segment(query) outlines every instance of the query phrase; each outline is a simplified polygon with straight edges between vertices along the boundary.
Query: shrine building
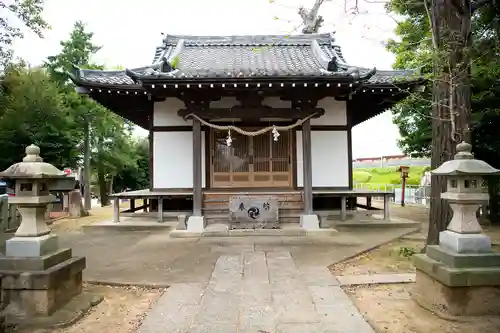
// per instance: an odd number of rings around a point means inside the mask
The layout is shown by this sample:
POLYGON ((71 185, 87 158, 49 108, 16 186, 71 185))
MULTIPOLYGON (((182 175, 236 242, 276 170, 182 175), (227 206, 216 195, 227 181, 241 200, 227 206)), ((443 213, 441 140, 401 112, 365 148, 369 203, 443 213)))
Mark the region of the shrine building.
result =
MULTIPOLYGON (((277 197, 280 220, 293 223, 316 216, 318 211, 339 209, 343 218, 356 202, 355 197, 374 195, 367 192, 358 192, 353 189, 351 128, 385 111, 423 85, 424 81, 416 72, 409 70, 381 70, 359 67, 348 63, 332 33, 283 36, 272 35, 256 36, 188 36, 166 35, 161 46, 156 49, 152 64, 138 68, 109 71, 78 69, 70 76, 78 89, 113 112, 149 131, 150 153, 150 189, 121 194, 122 198, 146 198, 147 209, 160 211, 160 221, 164 212, 186 210, 189 216, 187 230, 201 230, 213 221, 222 220, 232 196, 268 195, 277 197)), ((374 139, 366 145, 377 145, 377 133, 372 133, 374 139)))

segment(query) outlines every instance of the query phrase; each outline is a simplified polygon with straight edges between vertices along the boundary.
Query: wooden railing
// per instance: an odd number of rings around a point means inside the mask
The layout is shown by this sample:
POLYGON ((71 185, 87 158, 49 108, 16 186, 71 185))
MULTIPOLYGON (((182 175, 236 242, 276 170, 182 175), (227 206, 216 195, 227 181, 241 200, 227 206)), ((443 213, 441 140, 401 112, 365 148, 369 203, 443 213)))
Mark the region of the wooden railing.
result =
POLYGON ((8 204, 8 196, 0 196, 0 232, 6 232, 16 230, 20 224, 21 219, 19 213, 14 205, 8 204))

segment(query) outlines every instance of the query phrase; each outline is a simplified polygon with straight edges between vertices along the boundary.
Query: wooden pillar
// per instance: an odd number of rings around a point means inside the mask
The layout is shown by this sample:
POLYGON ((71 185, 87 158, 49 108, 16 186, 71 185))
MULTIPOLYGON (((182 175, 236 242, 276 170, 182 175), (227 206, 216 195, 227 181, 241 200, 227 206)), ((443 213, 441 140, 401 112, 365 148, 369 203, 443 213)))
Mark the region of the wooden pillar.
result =
POLYGON ((310 120, 306 120, 302 125, 302 132, 303 166, 303 174, 304 196, 304 215, 311 215, 313 212, 312 178, 312 168, 311 145, 311 129, 310 120))
POLYGON ((366 199, 366 204, 367 208, 371 208, 372 206, 372 198, 371 196, 367 196, 366 199))
POLYGON ((129 199, 130 201, 130 208, 131 212, 135 212, 135 198, 131 198, 129 199))
POLYGON ((117 223, 120 222, 120 199, 119 197, 115 197, 113 201, 113 222, 117 223))
POLYGON ((148 208, 149 200, 146 198, 144 198, 143 201, 143 210, 144 212, 148 212, 148 208))
POLYGON ((345 221, 347 218, 347 198, 346 196, 342 196, 341 199, 341 214, 340 219, 341 221, 345 221))
POLYGON ((158 197, 158 222, 163 222, 163 197, 158 197))
POLYGON ((202 141, 201 124, 198 119, 193 119, 193 216, 202 216, 202 141))

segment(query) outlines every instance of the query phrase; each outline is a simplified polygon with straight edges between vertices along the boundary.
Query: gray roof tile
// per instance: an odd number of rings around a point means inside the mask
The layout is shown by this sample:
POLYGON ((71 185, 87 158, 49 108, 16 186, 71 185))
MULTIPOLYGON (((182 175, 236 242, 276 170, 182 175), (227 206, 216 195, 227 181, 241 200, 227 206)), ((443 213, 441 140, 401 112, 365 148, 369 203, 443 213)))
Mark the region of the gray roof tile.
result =
MULTIPOLYGON (((134 76, 145 78, 179 79, 200 78, 233 78, 272 77, 327 77, 356 80, 351 75, 352 67, 347 64, 342 54, 340 46, 334 44, 333 34, 310 34, 306 35, 280 36, 276 35, 254 36, 180 36, 166 35, 162 45, 156 49, 153 65, 130 70, 134 76), (166 59, 171 65, 175 57, 177 64, 176 68, 168 71, 162 71, 162 64, 166 59), (328 71, 328 63, 332 58, 336 60, 337 71, 328 71)), ((135 85, 134 80, 124 71, 107 71, 81 70, 79 80, 92 83, 118 85, 135 85)), ((378 71, 375 75, 370 77, 368 83, 383 84, 392 82, 395 77, 404 77, 408 75, 409 71, 378 71)), ((364 68, 359 68, 359 73, 362 77, 371 70, 364 68)))

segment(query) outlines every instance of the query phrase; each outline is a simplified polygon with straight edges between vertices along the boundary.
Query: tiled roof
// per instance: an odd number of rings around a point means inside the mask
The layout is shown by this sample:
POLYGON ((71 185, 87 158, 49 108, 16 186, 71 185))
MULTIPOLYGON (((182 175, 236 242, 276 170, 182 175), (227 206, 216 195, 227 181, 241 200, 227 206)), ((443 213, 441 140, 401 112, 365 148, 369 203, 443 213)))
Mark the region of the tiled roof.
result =
POLYGON ((400 77, 409 74, 392 71, 377 72, 374 76, 371 69, 351 67, 346 63, 339 46, 334 44, 333 34, 309 34, 304 35, 280 36, 276 35, 256 36, 180 36, 166 35, 162 46, 156 49, 153 65, 127 71, 107 71, 81 70, 79 80, 91 83, 118 85, 135 85, 135 79, 147 79, 176 80, 201 78, 214 79, 230 78, 317 77, 356 81, 367 79, 369 83, 389 83, 396 76, 400 77))

